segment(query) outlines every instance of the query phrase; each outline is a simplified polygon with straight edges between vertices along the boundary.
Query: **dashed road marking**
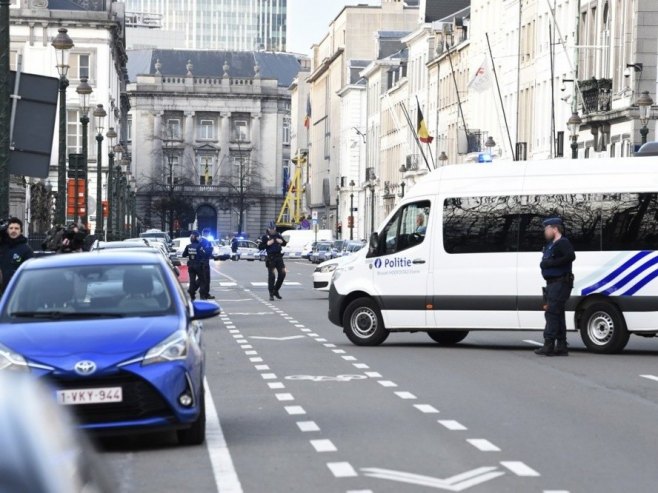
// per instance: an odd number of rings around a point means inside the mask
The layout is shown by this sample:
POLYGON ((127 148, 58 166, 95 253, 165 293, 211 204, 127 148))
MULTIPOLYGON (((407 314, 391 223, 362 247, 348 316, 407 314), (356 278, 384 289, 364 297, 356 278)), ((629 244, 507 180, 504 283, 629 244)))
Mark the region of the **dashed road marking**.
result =
POLYGON ((270 370, 270 369, 269 365, 264 365, 264 364, 262 365, 255 365, 255 369, 259 371, 261 371, 270 370))
POLYGON ((353 366, 358 369, 369 369, 369 367, 367 364, 361 363, 354 363, 353 366))
POLYGON ((485 439, 467 439, 466 441, 479 450, 483 452, 499 452, 501 449, 489 441, 485 439))
POLYGON ((260 357, 251 357, 253 358, 249 358, 250 362, 254 363, 258 363, 263 362, 263 359, 260 357))
POLYGON ((397 384, 391 381, 385 380, 381 380, 377 382, 384 387, 397 387, 397 384))
POLYGON ((317 452, 321 453, 326 452, 336 452, 337 450, 336 446, 328 439, 319 439, 315 440, 310 440, 311 444, 317 452))
POLYGON ((254 350, 247 350, 249 351, 245 351, 245 355, 251 356, 255 356, 258 355, 258 352, 254 350))
POLYGON ((339 478, 356 477, 359 475, 349 462, 333 462, 331 463, 327 463, 327 466, 334 476, 334 477, 339 478))
POLYGON ((268 382, 268 387, 273 390, 278 389, 284 389, 285 387, 285 385, 281 382, 270 382, 269 384, 268 382))
POLYGON ((646 375, 640 375, 640 377, 650 380, 654 381, 658 381, 658 376, 653 375, 649 374, 644 374, 646 375))
POLYGON ((274 395, 276 397, 278 401, 291 401, 295 400, 292 394, 288 393, 278 393, 274 395))
POLYGON ((538 472, 528 466, 524 463, 520 461, 504 461, 500 463, 500 464, 518 476, 527 477, 537 477, 541 475, 538 472))
POLYGON ((334 349, 333 352, 337 354, 345 354, 346 352, 345 350, 339 349, 334 349))
POLYGON ((413 394, 409 392, 403 391, 399 391, 401 392, 395 392, 396 395, 400 398, 406 400, 414 400, 418 398, 413 394))
POLYGON ((427 404, 415 404, 414 407, 423 413, 432 414, 440 413, 439 412, 436 408, 431 405, 427 404))
POLYGON ((272 373, 265 373, 261 374, 261 377, 266 380, 272 380, 277 378, 276 374, 272 373))
POLYGON ((357 361, 357 358, 353 356, 345 355, 341 358, 347 361, 357 361))
MULTIPOLYGON (((370 378, 381 378, 382 376, 380 373, 376 372, 364 372, 366 376, 367 376, 370 378)), ((357 365, 357 364, 354 364, 355 367, 360 368, 362 367, 358 366, 357 365)), ((367 369, 367 366, 366 367, 367 369)))
POLYGON ((320 431, 320 427, 313 421, 300 421, 296 423, 300 430, 300 431, 305 432, 313 432, 320 431))
POLYGON ((304 415, 307 413, 306 412, 302 406, 286 406, 285 408, 286 412, 290 415, 304 415))
POLYGON ((322 345, 326 346, 324 347, 331 348, 336 348, 336 345, 332 343, 327 343, 322 345))
POLYGON ((253 349, 253 346, 248 344, 244 344, 240 346, 242 350, 243 349, 253 349))
POLYGON ((463 431, 467 430, 467 427, 466 427, 457 421, 453 420, 438 420, 438 423, 445 427, 446 428, 451 431, 463 431))

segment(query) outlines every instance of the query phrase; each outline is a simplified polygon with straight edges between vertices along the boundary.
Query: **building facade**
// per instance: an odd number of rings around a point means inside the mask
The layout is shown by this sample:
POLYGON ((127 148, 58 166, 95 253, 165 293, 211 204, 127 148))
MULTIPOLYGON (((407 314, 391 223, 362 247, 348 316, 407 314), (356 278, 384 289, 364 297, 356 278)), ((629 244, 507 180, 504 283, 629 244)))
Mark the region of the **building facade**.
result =
POLYGON ((131 102, 130 148, 138 187, 138 215, 147 227, 173 229, 173 233, 192 228, 209 228, 217 238, 239 233, 257 237, 269 221, 276 220, 286 188, 291 155, 290 140, 290 86, 303 65, 295 55, 260 52, 229 52, 149 50, 131 53, 131 83, 128 89, 131 102))
MULTIPOLYGON (((141 39, 145 27, 151 27, 156 23, 163 32, 171 32, 175 36, 183 36, 185 44, 177 48, 215 50, 230 50, 251 51, 255 50, 286 51, 287 25, 287 0, 124 0, 129 17, 134 20, 129 26, 129 42, 134 46, 130 39, 133 32, 141 39)), ((145 45, 143 39, 136 44, 145 45)))
MULTIPOLYGON (((108 114, 104 122, 104 130, 113 127, 121 135, 121 126, 127 116, 128 102, 125 91, 126 83, 126 55, 123 5, 111 2, 66 0, 17 0, 11 7, 11 28, 10 65, 14 71, 20 62, 22 72, 57 77, 55 49, 50 45, 60 27, 66 27, 75 47, 70 51, 67 96, 67 156, 71 153, 80 153, 83 145, 80 106, 76 89, 83 77, 87 77, 93 91, 90 97, 91 110, 101 103, 108 114)), ((88 131, 88 201, 87 206, 91 229, 95 230, 97 167, 98 162, 95 121, 91 113, 88 131)), ((32 218, 42 213, 36 210, 43 205, 30 200, 29 189, 39 180, 29 179, 22 195, 14 195, 12 213, 26 219, 27 230, 43 233, 43 227, 32 225, 32 218)), ((57 177, 59 124, 59 120, 55 124, 51 157, 50 175, 46 182, 50 190, 57 191, 57 177)), ((108 139, 104 139, 101 148, 102 164, 103 199, 107 199, 108 139)))

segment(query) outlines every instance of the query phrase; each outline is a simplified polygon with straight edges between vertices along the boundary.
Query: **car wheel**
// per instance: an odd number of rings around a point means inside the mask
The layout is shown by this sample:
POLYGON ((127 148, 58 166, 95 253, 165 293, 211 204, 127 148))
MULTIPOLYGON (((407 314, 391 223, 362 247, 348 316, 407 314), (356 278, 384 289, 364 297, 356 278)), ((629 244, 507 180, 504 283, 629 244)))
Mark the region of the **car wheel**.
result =
POLYGON ((610 303, 604 302, 596 302, 586 307, 581 316, 579 322, 579 328, 581 337, 586 347, 593 352, 603 354, 608 354, 621 352, 627 344, 630 337, 623 316, 617 307, 610 303))
POLYGON ((199 415, 190 428, 176 431, 179 444, 184 445, 200 445, 204 443, 205 439, 206 424, 205 401, 204 392, 202 389, 200 404, 200 411, 199 415))
POLYGON ((441 331, 429 331, 428 334, 429 337, 441 345, 454 345, 460 342, 466 338, 469 332, 470 331, 464 330, 443 330, 441 331))
POLYGON ((351 342, 359 346, 375 346, 381 344, 386 340, 390 333, 384 326, 380 310, 375 302, 369 298, 359 298, 350 303, 345 311, 343 319, 343 325, 346 335, 351 342))

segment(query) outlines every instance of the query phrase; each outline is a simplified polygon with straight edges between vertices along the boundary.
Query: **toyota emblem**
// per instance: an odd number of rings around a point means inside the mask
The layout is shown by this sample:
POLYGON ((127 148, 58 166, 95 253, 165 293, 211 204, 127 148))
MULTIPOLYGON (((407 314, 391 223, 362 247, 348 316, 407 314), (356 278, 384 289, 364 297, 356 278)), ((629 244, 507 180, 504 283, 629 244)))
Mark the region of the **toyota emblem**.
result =
POLYGON ((97 368, 96 364, 92 361, 87 360, 83 360, 76 363, 74 367, 75 371, 80 375, 85 376, 93 374, 97 368))

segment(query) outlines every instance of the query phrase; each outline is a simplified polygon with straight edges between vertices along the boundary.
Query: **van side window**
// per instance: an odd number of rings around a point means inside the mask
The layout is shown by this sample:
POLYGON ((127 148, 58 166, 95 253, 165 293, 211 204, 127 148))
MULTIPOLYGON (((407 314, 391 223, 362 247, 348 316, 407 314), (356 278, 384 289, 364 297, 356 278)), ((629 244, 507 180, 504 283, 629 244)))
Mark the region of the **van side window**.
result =
POLYGON ((603 216, 603 249, 607 251, 626 250, 658 250, 658 232, 655 227, 658 220, 658 193, 621 193, 619 194, 604 194, 602 202, 603 216))
POLYGON ((411 204, 405 206, 398 211, 384 228, 380 236, 379 251, 375 255, 390 255, 411 248, 420 244, 424 241, 427 229, 430 211, 430 201, 422 201, 411 204))

